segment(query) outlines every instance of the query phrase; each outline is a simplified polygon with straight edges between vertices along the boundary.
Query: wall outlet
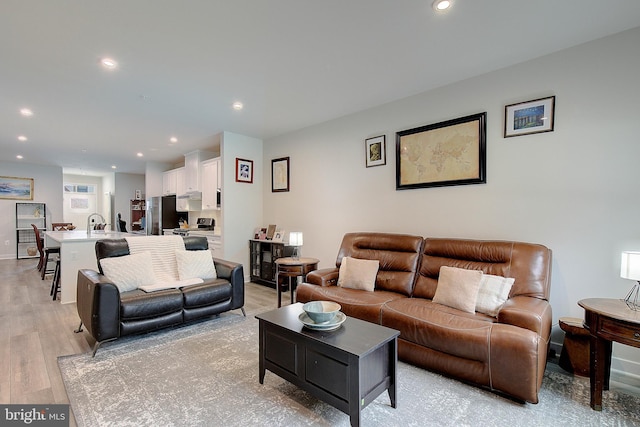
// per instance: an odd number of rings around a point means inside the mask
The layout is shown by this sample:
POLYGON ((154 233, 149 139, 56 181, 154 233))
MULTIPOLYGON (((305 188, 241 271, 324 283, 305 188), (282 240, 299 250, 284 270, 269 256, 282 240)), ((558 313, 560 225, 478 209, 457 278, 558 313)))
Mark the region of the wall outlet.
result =
POLYGON ((9 246, 10 244, 10 240, 5 240, 5 246, 9 246))

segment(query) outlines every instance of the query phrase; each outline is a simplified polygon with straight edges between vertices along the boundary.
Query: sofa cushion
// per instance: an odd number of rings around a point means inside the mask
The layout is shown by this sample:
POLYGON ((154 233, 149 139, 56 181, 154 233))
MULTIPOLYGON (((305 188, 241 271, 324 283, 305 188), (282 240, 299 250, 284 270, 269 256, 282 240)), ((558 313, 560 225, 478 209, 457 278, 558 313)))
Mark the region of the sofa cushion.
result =
POLYGON ((216 272, 211 252, 208 250, 178 250, 175 252, 177 265, 178 275, 180 280, 184 280, 197 278, 205 280, 216 279, 216 272))
POLYGON ((423 299, 410 298, 387 302, 382 308, 381 319, 381 325, 399 330, 401 339, 441 352, 463 358, 478 361, 489 362, 490 348, 489 344, 492 327, 495 323, 494 319, 488 316, 464 314, 457 310, 423 299))
POLYGON ((483 274, 478 293, 475 311, 487 314, 493 317, 497 316, 499 310, 509 297, 509 293, 514 283, 515 278, 507 278, 500 276, 491 275, 487 274, 483 274))
POLYGON ((151 284, 155 282, 155 277, 150 252, 141 252, 141 253, 117 257, 108 258, 104 258, 99 261, 105 276, 114 283, 120 292, 127 292, 138 288, 139 286, 151 284))
POLYGON ((221 279, 214 279, 201 284, 181 288, 183 295, 185 308, 189 308, 200 307, 217 303, 231 299, 233 290, 231 285, 227 280, 221 279))
POLYGON ((336 267, 340 267, 342 259, 347 256, 360 259, 378 260, 380 265, 376 280, 375 289, 400 293, 407 296, 411 295, 414 285, 422 248, 423 239, 417 236, 397 234, 361 232, 359 233, 348 233, 344 235, 336 262, 336 267))
POLYGON ((297 287, 296 294, 296 298, 298 302, 307 302, 317 300, 324 300, 338 302, 341 306, 341 311, 348 316, 354 317, 374 323, 380 323, 380 310, 384 303, 397 299, 408 299, 408 297, 398 293, 379 290, 372 292, 366 292, 358 290, 333 286, 322 287, 307 283, 302 283, 297 287))
POLYGON ((137 289, 132 291, 126 292, 121 294, 121 321, 136 319, 141 319, 157 317, 174 312, 180 312, 183 307, 183 299, 182 292, 178 289, 171 289, 148 293, 137 289))
POLYGON ((478 292, 483 273, 478 270, 469 270, 453 267, 441 266, 436 292, 432 302, 463 310, 474 314, 475 310, 478 292))
POLYGON ((339 271, 338 286, 346 288, 357 289, 368 291, 374 291, 376 278, 379 267, 379 260, 367 260, 348 257, 344 257, 342 260, 339 271))

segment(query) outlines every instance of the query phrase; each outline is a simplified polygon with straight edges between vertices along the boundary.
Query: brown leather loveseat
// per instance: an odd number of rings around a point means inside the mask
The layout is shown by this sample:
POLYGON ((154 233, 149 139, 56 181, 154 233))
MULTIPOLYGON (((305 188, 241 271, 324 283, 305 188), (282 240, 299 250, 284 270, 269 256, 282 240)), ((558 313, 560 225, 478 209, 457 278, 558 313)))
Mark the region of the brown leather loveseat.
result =
POLYGON ((398 354, 401 360, 532 403, 537 403, 546 362, 552 319, 551 307, 548 301, 550 286, 551 251, 543 245, 518 242, 430 238, 408 235, 381 233, 349 233, 344 236, 338 255, 335 268, 317 270, 308 274, 306 281, 297 288, 297 301, 328 300, 339 302, 345 314, 392 328, 400 331, 398 354), (515 279, 507 299, 495 316, 476 312, 468 312, 433 302, 442 265, 468 270, 480 270, 485 274, 515 279), (344 257, 380 261, 373 291, 337 287, 339 269, 344 257))

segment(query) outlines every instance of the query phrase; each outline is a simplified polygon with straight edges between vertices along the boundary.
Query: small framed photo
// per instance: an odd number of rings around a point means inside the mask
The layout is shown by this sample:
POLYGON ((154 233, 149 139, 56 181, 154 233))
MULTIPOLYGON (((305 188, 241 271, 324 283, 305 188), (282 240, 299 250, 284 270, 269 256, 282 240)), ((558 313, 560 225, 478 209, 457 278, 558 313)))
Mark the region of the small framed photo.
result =
POLYGON ((236 182, 253 183, 253 161, 244 159, 236 158, 236 182))
POLYGON ((272 192, 286 192, 290 191, 289 157, 282 157, 284 158, 272 159, 272 192))
POLYGON ((276 231, 276 225, 274 224, 270 224, 268 227, 266 235, 266 239, 268 240, 272 240, 276 231))
POLYGON ((275 242, 284 242, 285 230, 277 230, 274 235, 272 240, 275 242))
POLYGON ((386 164, 386 136, 384 135, 366 139, 365 142, 365 149, 366 167, 378 166, 386 164))
POLYGON ((505 106, 505 121, 504 138, 510 137, 552 131, 554 130, 555 96, 548 97, 509 105, 505 106))

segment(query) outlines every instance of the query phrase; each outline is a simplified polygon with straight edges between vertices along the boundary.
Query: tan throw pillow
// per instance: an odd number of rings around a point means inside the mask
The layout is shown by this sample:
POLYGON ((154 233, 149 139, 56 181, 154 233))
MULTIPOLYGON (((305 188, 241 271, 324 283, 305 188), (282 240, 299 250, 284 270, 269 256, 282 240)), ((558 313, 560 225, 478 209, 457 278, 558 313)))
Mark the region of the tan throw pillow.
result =
POLYGON ((189 279, 197 278, 205 280, 214 279, 217 277, 216 272, 211 253, 209 250, 176 250, 176 259, 179 279, 182 281, 189 279))
POLYGON ((479 288, 483 273, 479 270, 468 270, 454 267, 442 266, 440 270, 436 291, 432 302, 455 308, 466 312, 475 313, 476 302, 479 288))
POLYGON ((379 267, 379 260, 367 260, 348 257, 343 257, 339 271, 338 286, 340 287, 370 291, 374 291, 376 278, 379 267))
POLYGON ((153 284, 156 280, 152 264, 152 260, 150 252, 142 252, 137 254, 101 259, 100 262, 104 275, 114 283, 120 292, 130 291, 136 289, 140 286, 153 284))
POLYGON ((476 311, 479 312, 484 313, 493 317, 497 317, 498 312, 509 296, 509 293, 514 283, 515 279, 498 276, 483 274, 476 302, 476 311))

